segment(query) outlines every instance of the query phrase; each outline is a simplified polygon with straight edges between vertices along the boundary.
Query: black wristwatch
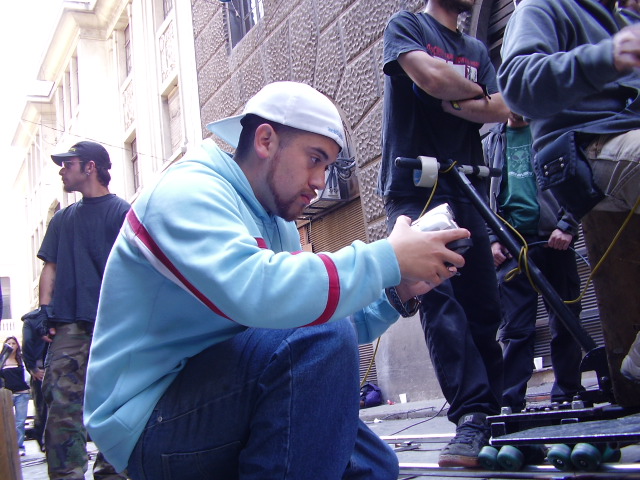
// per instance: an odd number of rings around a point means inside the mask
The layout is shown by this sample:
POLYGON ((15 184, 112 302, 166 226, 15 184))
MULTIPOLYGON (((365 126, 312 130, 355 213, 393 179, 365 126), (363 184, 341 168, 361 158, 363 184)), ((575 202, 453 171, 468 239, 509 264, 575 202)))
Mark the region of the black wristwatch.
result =
POLYGON ((390 287, 384 290, 390 303, 394 308, 401 316, 405 318, 413 316, 417 313, 421 304, 419 297, 415 296, 410 299, 406 302, 402 302, 395 287, 390 287))

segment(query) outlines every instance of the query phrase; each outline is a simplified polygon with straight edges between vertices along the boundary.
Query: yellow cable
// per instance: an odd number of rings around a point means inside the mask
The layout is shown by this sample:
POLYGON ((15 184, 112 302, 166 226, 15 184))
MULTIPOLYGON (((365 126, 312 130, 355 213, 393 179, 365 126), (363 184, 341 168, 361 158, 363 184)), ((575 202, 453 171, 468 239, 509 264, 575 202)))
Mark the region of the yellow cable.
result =
POLYGON ((371 360, 363 378, 360 384, 360 388, 362 388, 366 382, 368 376, 372 368, 377 352, 378 348, 381 339, 381 335, 377 340, 376 344, 371 360))
POLYGON ((584 288, 580 295, 576 299, 566 301, 564 302, 570 304, 579 302, 583 298, 592 279, 601 266, 604 261, 608 256, 626 227, 630 221, 636 210, 640 205, 640 195, 632 208, 614 237, 600 260, 592 270, 587 280, 584 288))
MULTIPOLYGON (((418 218, 420 218, 427 210, 432 200, 434 195, 437 188, 439 175, 437 175, 435 180, 434 185, 432 188, 432 191, 425 205, 418 218)), ((453 162, 451 166, 441 173, 443 174, 451 171, 457 162, 453 162)))

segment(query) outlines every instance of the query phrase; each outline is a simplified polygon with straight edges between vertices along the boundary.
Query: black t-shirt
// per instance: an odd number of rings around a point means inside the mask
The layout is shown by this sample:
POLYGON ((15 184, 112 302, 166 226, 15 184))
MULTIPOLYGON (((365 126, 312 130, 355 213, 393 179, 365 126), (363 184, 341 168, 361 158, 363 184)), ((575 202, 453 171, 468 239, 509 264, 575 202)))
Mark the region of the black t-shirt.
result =
MULTIPOLYGON (((383 155, 378 183, 378 193, 385 196, 424 196, 431 190, 414 186, 412 170, 395 167, 394 161, 397 156, 413 158, 421 155, 434 157, 441 162, 450 159, 462 164, 479 165, 484 164, 479 131, 480 125, 443 112, 440 100, 430 96, 413 84, 412 80, 405 74, 397 60, 400 55, 412 51, 421 50, 454 66, 465 78, 486 85, 489 94, 497 92, 496 75, 485 45, 478 40, 468 35, 450 30, 425 13, 415 14, 403 10, 391 17, 384 33, 384 57, 385 89, 383 123, 383 155)), ((445 175, 439 177, 438 193, 454 195, 457 189, 445 175)))
POLYGON ((56 264, 56 274, 53 298, 53 316, 56 321, 69 323, 78 321, 95 322, 101 283, 108 256, 130 207, 129 203, 112 193, 101 197, 85 198, 57 212, 51 220, 37 256, 44 261, 56 264))

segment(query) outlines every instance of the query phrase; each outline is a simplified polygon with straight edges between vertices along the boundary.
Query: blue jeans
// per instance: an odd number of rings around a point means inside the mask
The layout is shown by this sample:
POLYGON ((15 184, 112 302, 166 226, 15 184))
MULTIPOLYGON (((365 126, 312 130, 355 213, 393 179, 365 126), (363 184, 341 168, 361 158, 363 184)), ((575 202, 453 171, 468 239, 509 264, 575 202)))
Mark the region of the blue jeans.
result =
MULTIPOLYGON (((485 222, 470 202, 463 198, 461 191, 457 197, 435 196, 429 209, 446 202, 451 206, 458 224, 470 231, 473 245, 465 254, 465 266, 460 270, 461 274, 446 281, 423 296, 420 317, 432 363, 444 396, 450 405, 447 418, 456 424, 461 416, 468 413, 483 413, 491 415, 499 413, 502 394, 502 353, 496 337, 500 321, 500 312, 496 277, 485 222)), ((388 198, 386 204, 388 231, 392 229, 398 216, 407 215, 413 220, 417 219, 426 202, 426 194, 424 198, 410 197, 398 197, 388 198)))
POLYGON ((20 393, 16 394, 13 394, 13 401, 15 412, 15 421, 17 433, 18 448, 24 448, 25 426, 28 410, 28 404, 30 397, 30 393, 20 393))
POLYGON ((359 420, 358 352, 354 328, 348 320, 342 320, 325 325, 286 330, 249 329, 224 342, 213 346, 190 359, 156 406, 130 458, 126 473, 134 480, 221 479, 353 479, 397 479, 398 463, 395 453, 359 420))
MULTIPOLYGON (((533 364, 538 293, 532 287, 526 274, 522 273, 509 281, 504 281, 504 276, 516 266, 517 261, 513 259, 498 267, 499 288, 503 315, 503 322, 499 331, 499 338, 503 344, 503 356, 505 364, 503 406, 510 406, 514 411, 521 411, 525 406, 527 383, 533 373, 533 364)), ((549 317, 551 360, 555 377, 550 397, 554 401, 571 401, 574 395, 582 390, 580 366, 582 355, 580 347, 555 313, 544 301, 549 317)), ((529 257, 541 271, 554 289, 563 300, 574 300, 580 293, 580 280, 577 270, 575 255, 572 250, 561 251, 540 245, 536 245, 529 248, 529 257)), ((566 305, 578 318, 582 309, 580 303, 566 305)), ((529 243, 542 240, 541 238, 526 238, 529 243)))

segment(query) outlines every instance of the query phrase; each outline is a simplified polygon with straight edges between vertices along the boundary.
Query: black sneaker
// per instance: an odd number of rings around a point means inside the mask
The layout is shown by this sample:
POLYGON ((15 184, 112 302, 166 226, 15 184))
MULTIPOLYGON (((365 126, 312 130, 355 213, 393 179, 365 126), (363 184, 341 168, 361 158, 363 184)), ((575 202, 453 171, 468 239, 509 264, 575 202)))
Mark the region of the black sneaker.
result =
POLYGON ((482 413, 470 413, 462 416, 459 421, 456 430, 456 435, 440 453, 438 463, 440 467, 462 467, 473 468, 479 466, 478 455, 483 446, 488 445, 490 434, 490 429, 486 421, 487 415, 482 413))

